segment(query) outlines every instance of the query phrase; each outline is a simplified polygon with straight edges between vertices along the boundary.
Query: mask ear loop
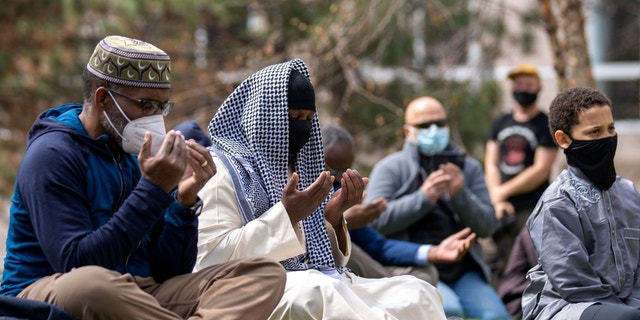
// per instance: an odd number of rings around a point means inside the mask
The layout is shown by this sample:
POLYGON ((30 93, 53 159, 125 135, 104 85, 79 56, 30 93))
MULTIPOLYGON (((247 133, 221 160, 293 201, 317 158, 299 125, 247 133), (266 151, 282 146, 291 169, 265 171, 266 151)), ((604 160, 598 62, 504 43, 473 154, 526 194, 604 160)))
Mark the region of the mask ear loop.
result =
POLYGON ((418 130, 416 127, 415 127, 411 125, 408 125, 409 129, 409 131, 415 138, 416 139, 417 139, 418 133, 419 128, 418 130))
POLYGON ((114 102, 119 111, 125 118, 128 122, 132 122, 123 111, 119 105, 119 104, 115 98, 112 94, 110 90, 107 90, 108 93, 114 102))
MULTIPOLYGON (((114 130, 122 140, 128 142, 129 140, 120 133, 112 122, 109 117, 103 109, 103 113, 108 122, 114 130)), ((111 97, 119 111, 125 118, 130 124, 131 120, 124 113, 120 107, 118 103, 110 91, 107 91, 108 93, 111 97)))
POLYGON ((577 140, 573 138, 570 134, 566 133, 563 132, 565 131, 562 131, 570 140, 568 147, 572 147, 570 146, 572 145, 574 140, 577 140))

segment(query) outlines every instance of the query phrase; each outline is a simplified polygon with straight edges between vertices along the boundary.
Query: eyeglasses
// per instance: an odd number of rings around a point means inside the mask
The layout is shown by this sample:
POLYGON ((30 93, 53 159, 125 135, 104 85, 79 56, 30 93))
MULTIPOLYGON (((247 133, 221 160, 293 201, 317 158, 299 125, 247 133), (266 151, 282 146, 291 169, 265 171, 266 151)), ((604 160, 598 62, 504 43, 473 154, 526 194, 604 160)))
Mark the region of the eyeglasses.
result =
POLYGON ((163 116, 167 116, 170 112, 174 106, 174 102, 169 100, 162 102, 156 100, 150 99, 137 99, 126 95, 119 92, 110 90, 110 92, 114 93, 118 95, 126 98, 130 100, 138 103, 141 109, 144 116, 148 116, 156 114, 160 110, 163 116))
POLYGON ((448 124, 446 119, 440 119, 442 120, 438 120, 430 122, 426 122, 418 124, 414 124, 410 126, 412 126, 419 129, 427 129, 431 127, 431 126, 435 124, 438 127, 446 127, 448 124))

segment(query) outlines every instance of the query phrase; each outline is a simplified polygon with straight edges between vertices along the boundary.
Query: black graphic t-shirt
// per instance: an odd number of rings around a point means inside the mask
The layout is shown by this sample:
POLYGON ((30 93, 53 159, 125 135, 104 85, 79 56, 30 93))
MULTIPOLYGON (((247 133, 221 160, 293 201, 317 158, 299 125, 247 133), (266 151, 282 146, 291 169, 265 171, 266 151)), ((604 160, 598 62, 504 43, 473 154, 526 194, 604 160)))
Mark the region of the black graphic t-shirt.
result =
MULTIPOLYGON (((500 154, 499 163, 499 169, 501 173, 501 181, 504 182, 509 180, 533 164, 536 147, 547 147, 554 148, 555 144, 548 128, 548 116, 541 112, 538 115, 527 122, 517 122, 513 117, 511 113, 500 116, 493 122, 489 139, 497 142, 500 154)), ((534 206, 548 185, 548 180, 532 192, 512 197, 509 200, 517 210, 521 208, 534 206)))

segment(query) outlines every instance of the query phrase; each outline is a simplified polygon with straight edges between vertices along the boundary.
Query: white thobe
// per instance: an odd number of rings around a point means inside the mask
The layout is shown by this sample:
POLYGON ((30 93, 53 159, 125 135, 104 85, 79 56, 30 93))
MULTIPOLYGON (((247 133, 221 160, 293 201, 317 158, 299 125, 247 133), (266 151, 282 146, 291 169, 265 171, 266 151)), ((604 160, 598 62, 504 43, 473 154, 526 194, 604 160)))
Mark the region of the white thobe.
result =
MULTIPOLYGON (((376 279, 361 278, 350 272, 343 273, 343 282, 314 269, 302 271, 289 271, 284 295, 269 319, 368 319, 445 319, 440 292, 431 285, 410 275, 376 279)), ((230 174, 219 159, 212 153, 217 172, 198 193, 204 204, 203 210, 199 218, 198 253, 195 270, 234 259, 258 256, 267 257, 280 261, 306 252, 304 234, 299 225, 293 226, 281 201, 262 215, 243 226, 236 195, 230 174)), ((338 249, 336 234, 330 224, 326 223, 336 265, 346 265, 351 241, 347 239, 346 255, 338 249)), ((346 225, 342 225, 347 236, 346 225)))

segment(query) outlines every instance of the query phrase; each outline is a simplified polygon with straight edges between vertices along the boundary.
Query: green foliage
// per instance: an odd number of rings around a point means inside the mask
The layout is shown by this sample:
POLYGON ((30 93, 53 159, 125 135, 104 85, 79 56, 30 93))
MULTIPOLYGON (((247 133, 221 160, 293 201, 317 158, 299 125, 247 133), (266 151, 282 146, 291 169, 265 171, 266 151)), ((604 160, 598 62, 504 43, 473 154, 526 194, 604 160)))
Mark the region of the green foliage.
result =
POLYGON ((520 14, 520 19, 523 26, 522 34, 518 35, 514 35, 517 40, 518 38, 522 52, 529 54, 533 53, 535 48, 532 46, 535 42, 535 35, 534 30, 542 23, 541 19, 541 15, 539 10, 526 10, 520 14))
MULTIPOLYGON (((505 31, 502 22, 485 19, 479 25, 477 13, 469 11, 467 0, 394 0, 360 0, 333 2, 276 0, 272 1, 202 0, 63 0, 59 1, 11 1, 0 7, 0 108, 8 116, 0 118, 0 128, 6 128, 15 133, 16 140, 4 145, 0 158, 0 192, 8 195, 24 146, 24 137, 33 120, 42 111, 57 104, 81 100, 81 74, 87 59, 98 40, 109 34, 121 34, 155 43, 171 55, 174 80, 172 95, 178 106, 167 119, 167 128, 187 118, 194 118, 204 125, 238 82, 221 83, 218 72, 251 72, 269 64, 283 61, 295 56, 303 57, 309 66, 319 97, 324 97, 317 103, 330 117, 344 125, 363 142, 359 147, 365 155, 358 158, 372 162, 402 145, 403 108, 409 100, 424 93, 440 98, 447 107, 458 138, 469 148, 486 136, 484 119, 497 103, 498 92, 488 83, 474 84, 445 81, 426 74, 425 66, 414 62, 415 10, 424 9, 425 14, 422 35, 428 65, 446 69, 464 62, 469 41, 478 37, 478 30, 489 30, 493 37, 499 37, 505 31), (408 79, 398 76, 388 82, 363 78, 364 60, 376 67, 413 72, 416 78, 408 79), (263 30, 248 30, 247 19, 255 11, 267 18, 263 30), (206 30, 208 37, 205 47, 195 42, 195 30, 206 30), (196 50, 205 53, 206 67, 196 65, 196 50)), ((491 55, 484 61, 490 68, 490 59, 496 54, 494 42, 482 48, 491 55)))
POLYGON ((400 34, 393 37, 390 41, 386 47, 383 57, 381 57, 381 62, 385 65, 401 65, 409 60, 409 62, 412 55, 411 52, 412 43, 413 39, 405 34, 400 34))
POLYGON ((22 147, 17 147, 13 141, 0 140, 0 198, 7 198, 10 196, 13 189, 13 181, 15 180, 17 173, 17 167, 21 158, 20 153, 15 152, 15 150, 22 151, 22 147))
POLYGON ((460 87, 463 91, 457 93, 452 96, 458 96, 457 103, 453 104, 450 111, 450 115, 456 120, 456 128, 459 133, 460 138, 467 150, 467 152, 479 160, 484 159, 484 146, 490 129, 490 125, 493 118, 493 113, 502 94, 499 83, 492 81, 485 81, 480 84, 479 90, 469 90, 469 85, 460 87))
MULTIPOLYGON (((395 148, 402 145, 402 126, 405 120, 401 109, 391 110, 385 106, 373 103, 363 97, 355 96, 352 102, 350 112, 346 113, 341 116, 342 119, 352 119, 349 121, 342 121, 343 126, 356 135, 361 134, 365 134, 373 141, 375 141, 375 145, 365 146, 359 146, 359 149, 364 150, 375 148, 395 148)), ((375 93, 381 96, 385 96, 390 100, 396 100, 401 101, 403 96, 402 92, 406 92, 406 87, 399 82, 390 83, 386 88, 379 88, 375 93)))
MULTIPOLYGON (((11 65, 12 61, 12 54, 7 50, 1 50, 0 48, 0 74, 5 74, 9 71, 7 70, 10 65, 11 65)), ((2 83, 4 79, 0 77, 0 84, 2 83)), ((0 87, 2 86, 1 84, 0 87)))
POLYGON ((499 37, 505 34, 506 32, 506 26, 503 20, 489 20, 484 23, 484 31, 488 33, 499 37))
POLYGON ((466 9, 467 1, 449 0, 439 1, 439 6, 433 3, 427 7, 427 16, 425 27, 425 41, 430 44, 443 46, 447 49, 443 51, 432 50, 429 53, 428 62, 436 64, 444 60, 451 64, 460 64, 464 63, 466 48, 471 30, 469 29, 471 20, 471 12, 466 9))
MULTIPOLYGON (((432 79, 425 83, 425 88, 416 90, 402 81, 395 81, 384 86, 379 86, 373 89, 375 94, 386 98, 392 101, 398 101, 400 105, 405 105, 413 98, 425 95, 433 96, 441 102, 447 111, 451 132, 451 138, 471 156, 479 160, 484 157, 484 147, 493 115, 492 111, 496 106, 501 94, 499 84, 493 81, 484 81, 476 84, 468 82, 457 82, 432 79)), ((359 156, 356 160, 358 169, 364 174, 368 174, 375 163, 382 156, 401 149, 404 139, 402 128, 404 124, 404 114, 402 109, 392 110, 385 106, 373 103, 361 97, 353 97, 350 110, 333 116, 346 128, 353 133, 358 145, 359 156)))

